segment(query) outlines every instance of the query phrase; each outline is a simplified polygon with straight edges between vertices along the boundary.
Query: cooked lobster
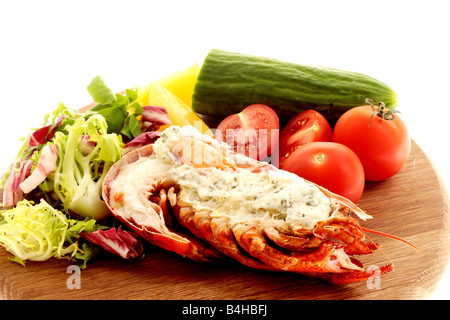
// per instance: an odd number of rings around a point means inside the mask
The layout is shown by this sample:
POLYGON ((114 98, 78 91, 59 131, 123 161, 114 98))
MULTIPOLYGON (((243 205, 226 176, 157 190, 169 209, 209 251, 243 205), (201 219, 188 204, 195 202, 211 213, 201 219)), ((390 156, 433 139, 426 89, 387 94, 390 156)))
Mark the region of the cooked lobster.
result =
POLYGON ((192 127, 181 127, 172 126, 165 130, 155 143, 128 153, 110 169, 103 183, 103 198, 113 215, 138 233, 152 244, 198 261, 211 261, 226 257, 230 257, 249 267, 266 270, 296 272, 312 277, 318 277, 335 284, 341 284, 366 280, 377 272, 381 275, 393 270, 392 262, 376 270, 368 271, 353 255, 369 254, 378 249, 378 245, 367 239, 366 232, 359 224, 357 218, 365 220, 371 217, 350 201, 304 179, 264 162, 260 162, 232 152, 226 145, 198 132, 192 127))

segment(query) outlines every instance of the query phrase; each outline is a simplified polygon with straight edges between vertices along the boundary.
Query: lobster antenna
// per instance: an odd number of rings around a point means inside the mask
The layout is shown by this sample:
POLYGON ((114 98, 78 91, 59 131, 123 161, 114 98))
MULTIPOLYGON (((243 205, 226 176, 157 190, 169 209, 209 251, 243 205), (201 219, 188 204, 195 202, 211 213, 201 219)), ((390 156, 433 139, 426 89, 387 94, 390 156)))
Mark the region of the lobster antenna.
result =
MULTIPOLYGON (((387 258, 392 266, 392 267, 394 266, 393 262, 389 257, 388 255, 384 253, 384 252, 380 247, 380 246, 373 241, 367 234, 366 232, 372 232, 372 230, 364 228, 360 226, 358 226, 358 228, 367 238, 377 249, 380 252, 387 258)), ((373 233, 377 233, 379 232, 375 232, 373 233)))
MULTIPOLYGON (((363 231, 380 235, 392 238, 393 239, 398 240, 408 245, 409 245, 421 253, 420 249, 411 243, 401 238, 385 233, 378 231, 373 230, 362 227, 360 227, 362 230, 363 231)), ((372 240, 368 237, 371 242, 372 240)))

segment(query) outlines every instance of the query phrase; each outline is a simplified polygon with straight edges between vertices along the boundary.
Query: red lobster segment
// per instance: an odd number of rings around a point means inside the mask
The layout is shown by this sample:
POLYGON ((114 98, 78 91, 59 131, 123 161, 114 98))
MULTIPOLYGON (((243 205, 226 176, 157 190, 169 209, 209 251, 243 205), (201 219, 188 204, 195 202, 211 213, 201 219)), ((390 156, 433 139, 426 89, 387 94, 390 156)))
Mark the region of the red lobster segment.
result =
MULTIPOLYGON (((192 201, 181 196, 180 185, 167 176, 161 175, 153 176, 137 191, 139 200, 147 209, 146 214, 138 213, 124 214, 120 209, 123 194, 119 193, 111 194, 111 185, 123 167, 140 159, 152 155, 152 145, 131 152, 113 166, 104 181, 103 196, 113 215, 122 221, 151 243, 197 261, 213 261, 227 257, 231 257, 246 266, 263 270, 292 272, 323 279, 334 284, 343 284, 366 280, 374 276, 380 276, 394 269, 392 263, 373 270, 367 270, 353 255, 367 255, 378 249, 378 245, 368 240, 365 233, 351 213, 364 217, 365 213, 348 200, 319 187, 322 192, 330 199, 334 209, 333 213, 329 218, 316 222, 313 228, 287 223, 281 223, 273 219, 245 218, 219 213, 205 206, 198 206, 192 201)), ((244 165, 227 166, 229 170, 249 170, 257 172, 265 169, 268 165, 257 162, 254 166, 244 165)))

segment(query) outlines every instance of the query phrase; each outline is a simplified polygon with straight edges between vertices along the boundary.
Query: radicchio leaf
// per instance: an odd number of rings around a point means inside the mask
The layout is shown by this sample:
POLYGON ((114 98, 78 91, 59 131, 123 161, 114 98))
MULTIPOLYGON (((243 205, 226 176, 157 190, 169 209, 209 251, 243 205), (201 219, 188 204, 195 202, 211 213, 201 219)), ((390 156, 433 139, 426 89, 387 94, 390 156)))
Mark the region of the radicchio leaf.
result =
POLYGON ((150 132, 145 132, 141 134, 131 141, 126 144, 123 148, 122 155, 124 155, 129 152, 136 149, 144 146, 153 143, 160 137, 161 133, 160 131, 148 131, 150 132))
POLYGON ((139 256, 143 253, 143 248, 142 243, 140 239, 136 233, 129 231, 121 229, 121 225, 119 228, 111 228, 107 230, 98 230, 90 233, 82 232, 81 231, 80 236, 90 242, 99 246, 112 253, 120 256, 125 259, 131 258, 135 258, 139 256))
POLYGON ((37 146, 45 143, 51 140, 55 131, 61 124, 64 118, 65 117, 60 117, 56 123, 54 124, 48 125, 37 130, 33 132, 29 139, 28 145, 31 147, 37 146))
POLYGON ((84 155, 86 155, 90 154, 95 147, 96 146, 96 142, 90 140, 90 136, 86 134, 87 135, 83 135, 80 141, 79 146, 80 149, 84 155))
POLYGON ((154 131, 158 130, 160 126, 171 124, 173 124, 169 116, 165 107, 153 106, 143 106, 143 112, 141 115, 142 119, 141 120, 141 128, 142 132, 149 131, 154 131))
POLYGON ((160 136, 162 132, 157 131, 160 127, 164 125, 168 125, 173 124, 169 116, 165 107, 153 106, 143 106, 143 112, 140 116, 141 127, 142 133, 135 138, 129 142, 125 144, 122 154, 123 155, 133 150, 146 145, 154 143, 160 136))

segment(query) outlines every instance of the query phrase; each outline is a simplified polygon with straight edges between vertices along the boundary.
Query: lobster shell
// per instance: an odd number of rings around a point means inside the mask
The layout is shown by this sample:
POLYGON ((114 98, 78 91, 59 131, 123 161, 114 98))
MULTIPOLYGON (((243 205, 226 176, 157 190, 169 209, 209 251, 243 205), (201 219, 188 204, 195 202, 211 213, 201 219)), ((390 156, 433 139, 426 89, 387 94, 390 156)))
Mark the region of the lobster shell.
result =
MULTIPOLYGON (((198 261, 210 261, 229 256, 250 267, 267 270, 296 272, 312 277, 319 277, 336 284, 340 284, 366 280, 377 272, 379 276, 394 269, 392 263, 375 270, 366 271, 359 261, 347 255, 370 253, 379 248, 376 244, 364 242, 365 234, 355 218, 350 217, 351 212, 363 218, 368 216, 359 208, 348 200, 332 193, 322 187, 317 186, 331 201, 334 207, 338 208, 338 214, 323 221, 318 222, 312 230, 301 227, 276 228, 265 224, 239 223, 231 225, 227 217, 218 218, 191 207, 175 195, 176 200, 170 201, 170 191, 163 188, 159 190, 158 208, 168 208, 170 203, 171 215, 175 217, 179 224, 191 232, 180 232, 173 228, 167 210, 160 210, 158 217, 165 227, 159 228, 142 225, 129 218, 124 218, 120 211, 111 206, 111 185, 118 176, 122 167, 137 161, 142 157, 150 157, 153 152, 153 145, 148 145, 128 153, 111 167, 104 180, 102 193, 103 199, 114 216, 151 243, 165 249, 198 261)), ((255 166, 243 166, 241 170, 259 171, 267 166, 257 161, 255 166)))

